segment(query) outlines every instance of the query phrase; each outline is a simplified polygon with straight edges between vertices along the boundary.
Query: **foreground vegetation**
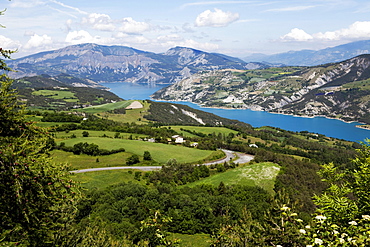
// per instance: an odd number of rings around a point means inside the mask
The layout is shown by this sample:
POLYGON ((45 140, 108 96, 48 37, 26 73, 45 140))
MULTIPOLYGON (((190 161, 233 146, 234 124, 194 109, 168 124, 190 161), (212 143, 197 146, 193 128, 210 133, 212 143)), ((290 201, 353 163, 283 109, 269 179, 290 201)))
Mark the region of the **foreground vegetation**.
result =
MULTIPOLYGON (((67 113, 31 111, 26 112, 18 99, 17 93, 11 88, 13 82, 6 75, 2 75, 0 96, 0 198, 0 246, 179 246, 178 238, 193 245, 198 238, 207 239, 200 244, 218 246, 369 246, 370 236, 369 170, 370 148, 368 142, 362 145, 306 132, 297 133, 269 127, 254 129, 249 125, 204 114, 207 126, 192 126, 200 122, 193 118, 183 120, 180 129, 175 125, 180 124, 181 112, 191 110, 172 104, 147 102, 147 124, 136 122, 115 121, 105 114, 126 115, 126 111, 119 108, 109 109, 117 112, 71 112, 67 113), (132 170, 97 172, 73 175, 69 172, 72 168, 64 165, 67 160, 74 160, 73 168, 83 168, 93 164, 101 166, 117 165, 121 162, 128 164, 162 164, 162 170, 146 172, 132 170), (190 164, 196 162, 221 158, 220 148, 227 149, 254 155, 254 162, 239 167, 231 161, 209 166, 190 164), (38 118, 42 121, 57 123, 53 128, 45 129, 28 120, 38 118), (182 134, 187 137, 185 142, 176 144, 172 136, 182 134), (173 121, 165 123, 171 109, 174 113, 173 121), (153 139, 156 144, 133 139, 153 139)), ((6 64, 0 58, 2 70, 7 70, 6 64)), ((3 56, 8 57, 11 52, 0 50, 3 56)), ((44 96, 49 95, 50 91, 44 91, 44 96)))

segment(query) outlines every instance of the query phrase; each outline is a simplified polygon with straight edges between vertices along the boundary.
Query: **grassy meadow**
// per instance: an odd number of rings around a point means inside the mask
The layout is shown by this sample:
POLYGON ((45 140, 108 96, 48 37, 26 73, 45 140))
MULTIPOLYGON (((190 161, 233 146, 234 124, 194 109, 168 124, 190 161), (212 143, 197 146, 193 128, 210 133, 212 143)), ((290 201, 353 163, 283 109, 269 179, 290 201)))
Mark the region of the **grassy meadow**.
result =
POLYGON ((192 137, 197 136, 188 132, 180 130, 183 129, 198 132, 208 135, 213 133, 217 134, 222 133, 220 134, 227 135, 231 133, 236 134, 239 132, 223 127, 215 127, 197 126, 168 126, 172 129, 179 133, 185 137, 192 137))
POLYGON ((94 143, 98 145, 102 149, 112 150, 115 149, 124 148, 127 153, 136 154, 141 157, 145 151, 149 151, 154 161, 161 163, 166 163, 170 159, 175 159, 181 163, 192 163, 207 159, 207 157, 211 156, 217 151, 194 149, 196 148, 189 148, 182 146, 171 145, 158 143, 154 143, 142 141, 132 140, 118 139, 95 137, 80 137, 63 140, 66 146, 72 146, 80 142, 94 143))
POLYGON ((103 189, 109 186, 116 184, 123 183, 123 182, 128 183, 130 182, 144 184, 147 182, 143 179, 135 180, 135 172, 141 172, 136 170, 106 170, 104 171, 98 171, 82 173, 77 173, 73 174, 73 179, 81 184, 82 187, 89 190, 94 189, 103 189))
POLYGON ((249 165, 245 165, 234 169, 228 170, 226 172, 220 173, 214 175, 192 183, 186 185, 189 186, 194 186, 202 184, 209 184, 217 186, 222 182, 226 185, 236 185, 234 184, 253 186, 258 186, 263 188, 269 192, 273 194, 273 189, 276 177, 280 171, 280 167, 273 163, 267 162, 249 165))

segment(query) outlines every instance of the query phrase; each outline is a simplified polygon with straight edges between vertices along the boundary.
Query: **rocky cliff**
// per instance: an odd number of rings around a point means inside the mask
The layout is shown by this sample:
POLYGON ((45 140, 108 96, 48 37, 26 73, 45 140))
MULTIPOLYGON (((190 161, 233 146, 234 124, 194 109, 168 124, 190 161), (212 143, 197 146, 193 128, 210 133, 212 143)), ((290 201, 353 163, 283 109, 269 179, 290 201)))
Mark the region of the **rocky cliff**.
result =
POLYGON ((289 114, 309 116, 316 116, 321 115, 351 121, 355 120, 370 123, 370 55, 363 55, 338 63, 326 64, 321 66, 307 67, 290 67, 272 68, 261 70, 248 70, 244 71, 226 70, 211 71, 198 73, 156 92, 153 96, 154 99, 169 100, 182 100, 189 101, 209 107, 244 108, 289 114))

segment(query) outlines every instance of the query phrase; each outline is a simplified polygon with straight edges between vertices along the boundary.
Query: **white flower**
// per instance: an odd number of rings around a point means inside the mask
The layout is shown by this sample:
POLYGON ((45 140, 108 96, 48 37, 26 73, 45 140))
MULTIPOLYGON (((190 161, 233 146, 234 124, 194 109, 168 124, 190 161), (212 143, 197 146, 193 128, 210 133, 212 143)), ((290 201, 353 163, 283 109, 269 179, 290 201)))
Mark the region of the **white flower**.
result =
POLYGON ((370 216, 368 215, 362 215, 362 218, 365 220, 370 220, 370 216))
POLYGON ((354 226, 358 224, 357 223, 356 221, 352 221, 350 222, 349 223, 349 224, 354 226))
POLYGON ((275 246, 278 247, 282 247, 284 246, 278 245, 275 246))
POLYGON ((335 230, 333 230, 333 234, 335 235, 339 234, 339 232, 335 230))
POLYGON ((306 230, 302 229, 301 229, 298 231, 302 234, 306 234, 306 230))
POLYGON ((311 228, 310 225, 306 225, 305 227, 306 229, 310 229, 311 228))
POLYGON ((316 237, 314 243, 320 245, 324 244, 323 243, 323 241, 321 239, 317 238, 316 237))
POLYGON ((346 242, 345 241, 343 238, 339 238, 339 242, 342 244, 346 242))
POLYGON ((306 247, 314 247, 311 245, 306 245, 306 247))
POLYGON ((315 217, 317 220, 321 220, 319 221, 327 219, 325 216, 322 215, 318 215, 315 217))

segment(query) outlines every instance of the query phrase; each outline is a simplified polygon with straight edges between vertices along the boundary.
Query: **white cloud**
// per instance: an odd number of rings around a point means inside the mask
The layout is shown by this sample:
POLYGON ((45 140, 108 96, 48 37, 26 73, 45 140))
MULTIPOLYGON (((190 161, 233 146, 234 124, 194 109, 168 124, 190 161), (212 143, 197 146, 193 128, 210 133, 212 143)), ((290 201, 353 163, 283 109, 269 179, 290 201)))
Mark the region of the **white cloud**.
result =
POLYGON ((169 35, 159 36, 158 35, 157 40, 161 42, 176 41, 182 41, 183 39, 184 38, 176 34, 171 34, 169 35))
POLYGON ((357 21, 346 28, 334 31, 321 32, 317 33, 311 35, 305 32, 304 30, 296 28, 292 29, 289 33, 284 35, 280 37, 281 40, 286 41, 300 41, 298 42, 307 41, 337 41, 344 40, 346 41, 351 40, 366 39, 370 38, 370 21, 357 21))
POLYGON ((89 43, 94 43, 96 40, 96 38, 95 38, 88 33, 88 32, 84 30, 79 30, 81 31, 73 31, 68 33, 65 39, 65 42, 72 44, 89 43))
POLYGON ((213 13, 211 10, 207 10, 198 15, 195 22, 195 25, 199 27, 203 26, 216 27, 222 27, 226 26, 235 21, 239 19, 239 13, 225 12, 219 9, 215 8, 213 13))
POLYGON ((305 41, 312 40, 313 38, 311 35, 307 34, 304 30, 296 28, 293 28, 289 33, 282 36, 280 38, 285 41, 305 41))
POLYGON ((370 38, 370 21, 364 21, 362 22, 358 21, 347 27, 349 28, 342 29, 335 31, 331 31, 323 33, 319 32, 321 33, 314 34, 315 39, 328 40, 332 40, 351 39, 370 38))
POLYGON ((160 43, 162 47, 170 48, 173 47, 177 46, 186 47, 202 50, 207 51, 214 51, 219 49, 219 47, 217 44, 207 43, 202 43, 195 41, 191 39, 187 39, 189 40, 179 41, 172 41, 162 42, 160 43))
POLYGON ((71 9, 81 14, 88 14, 87 12, 83 11, 78 8, 64 4, 64 3, 54 0, 48 0, 48 1, 56 4, 65 8, 71 9))
POLYGON ((121 32, 117 33, 115 37, 118 39, 114 42, 125 43, 129 43, 134 45, 137 44, 150 44, 151 42, 151 40, 143 36, 139 35, 130 35, 126 33, 121 32))
POLYGON ((21 45, 20 42, 16 41, 13 41, 13 40, 6 37, 2 35, 0 35, 0 40, 1 48, 8 50, 14 50, 19 49, 21 45))
POLYGON ((150 24, 149 24, 145 22, 139 22, 132 19, 134 18, 128 17, 127 18, 123 18, 121 21, 121 28, 120 26, 119 30, 126 33, 141 33, 147 31, 149 31, 151 28, 150 24))
POLYGON ((115 25, 114 25, 112 20, 109 15, 103 14, 92 13, 88 15, 88 17, 83 18, 82 23, 91 25, 93 29, 99 30, 102 31, 114 31, 115 29, 115 25))
POLYGON ((36 34, 34 34, 29 40, 24 47, 26 49, 30 49, 42 47, 46 47, 52 44, 53 42, 51 37, 47 35, 43 34, 45 35, 40 36, 36 34))

